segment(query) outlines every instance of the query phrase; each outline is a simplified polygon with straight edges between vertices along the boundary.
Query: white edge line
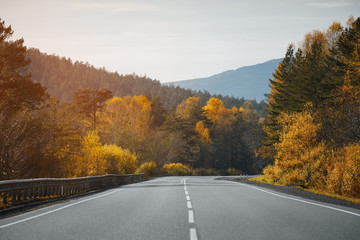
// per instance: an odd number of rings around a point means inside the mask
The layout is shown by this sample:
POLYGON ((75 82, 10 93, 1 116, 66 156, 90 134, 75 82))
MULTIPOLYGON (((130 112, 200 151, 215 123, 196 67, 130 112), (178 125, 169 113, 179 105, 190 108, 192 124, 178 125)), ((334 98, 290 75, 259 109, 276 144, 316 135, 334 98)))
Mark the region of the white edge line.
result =
POLYGON ((196 229, 194 228, 190 228, 190 240, 197 240, 198 239, 197 236, 196 229))
POLYGON ((91 198, 90 198, 77 202, 61 207, 44 213, 40 214, 27 218, 17 221, 0 226, 0 229, 8 227, 20 223, 37 218, 51 213, 59 211, 64 209, 78 204, 96 199, 102 197, 106 196, 119 191, 123 189, 119 189, 108 193, 104 194, 91 198))
POLYGON ((250 186, 246 185, 248 184, 237 183, 239 184, 243 186, 244 186, 258 190, 269 194, 283 198, 292 200, 317 206, 334 210, 360 217, 360 214, 356 213, 341 209, 320 204, 307 201, 300 199, 290 197, 278 194, 265 190, 256 187, 250 186))

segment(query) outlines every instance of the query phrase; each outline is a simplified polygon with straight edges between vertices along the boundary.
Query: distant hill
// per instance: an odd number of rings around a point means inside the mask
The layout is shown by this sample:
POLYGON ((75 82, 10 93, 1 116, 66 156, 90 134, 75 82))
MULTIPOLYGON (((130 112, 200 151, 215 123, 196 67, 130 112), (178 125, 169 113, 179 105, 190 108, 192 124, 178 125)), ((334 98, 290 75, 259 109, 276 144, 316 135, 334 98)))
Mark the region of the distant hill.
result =
MULTIPOLYGON (((140 95, 150 95, 153 97, 159 97, 165 108, 169 110, 191 96, 196 96, 200 97, 200 101, 204 104, 212 97, 216 97, 222 100, 227 107, 232 108, 233 106, 240 107, 247 99, 213 95, 205 91, 195 91, 179 87, 162 85, 159 81, 148 78, 145 76, 139 76, 135 74, 129 75, 121 75, 116 72, 109 72, 104 68, 96 68, 88 63, 79 62, 77 61, 73 62, 71 59, 43 53, 36 49, 32 48, 27 50, 26 56, 32 61, 28 67, 28 71, 32 73, 32 79, 46 87, 48 92, 53 96, 57 97, 63 102, 67 102, 72 100, 72 96, 74 91, 80 88, 91 88, 96 89, 103 88, 107 88, 112 91, 113 95, 118 97, 140 95)), ((263 116, 265 109, 265 103, 261 102, 252 101, 254 108, 263 116)))
POLYGON ((170 85, 179 86, 186 89, 197 90, 205 90, 213 94, 218 94, 231 96, 248 99, 254 99, 258 101, 264 100, 265 98, 264 94, 270 92, 269 84, 269 80, 282 59, 274 59, 269 61, 255 65, 242 67, 235 70, 226 71, 209 77, 165 83, 163 84, 170 86, 170 85))

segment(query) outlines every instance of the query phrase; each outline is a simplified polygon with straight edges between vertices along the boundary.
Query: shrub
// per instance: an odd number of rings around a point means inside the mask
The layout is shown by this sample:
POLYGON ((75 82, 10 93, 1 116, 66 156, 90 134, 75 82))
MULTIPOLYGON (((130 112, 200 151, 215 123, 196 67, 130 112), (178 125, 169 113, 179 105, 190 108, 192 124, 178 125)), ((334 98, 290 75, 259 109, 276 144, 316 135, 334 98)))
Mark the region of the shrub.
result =
POLYGON ((191 170, 190 167, 187 166, 180 163, 171 163, 169 164, 164 164, 162 168, 162 169, 165 173, 169 175, 180 176, 189 175, 191 174, 191 170))
POLYGON ((72 177, 80 177, 87 176, 100 175, 105 174, 105 164, 104 157, 101 144, 99 140, 100 139, 96 131, 91 131, 84 136, 81 141, 80 151, 71 155, 70 160, 67 164, 66 168, 69 176, 72 177))
POLYGON ((220 175, 218 170, 211 168, 197 168, 192 170, 192 175, 197 176, 212 176, 216 175, 216 176, 220 175))
POLYGON ((343 176, 343 180, 342 182, 343 184, 341 189, 343 194, 346 196, 355 197, 360 197, 360 144, 356 144, 356 145, 349 146, 344 148, 345 154, 345 163, 343 176))
POLYGON ((227 171, 228 174, 231 175, 238 175, 242 174, 242 171, 234 168, 229 168, 227 171))
POLYGON ((105 168, 106 166, 105 172, 109 174, 131 174, 135 172, 137 163, 137 156, 126 149, 122 149, 121 147, 114 145, 103 145, 102 148, 104 156, 105 164, 105 168))
POLYGON ((153 177, 157 175, 158 173, 158 171, 157 166, 155 162, 151 161, 152 162, 146 162, 140 165, 140 166, 136 171, 136 173, 144 173, 144 176, 147 177, 153 177))

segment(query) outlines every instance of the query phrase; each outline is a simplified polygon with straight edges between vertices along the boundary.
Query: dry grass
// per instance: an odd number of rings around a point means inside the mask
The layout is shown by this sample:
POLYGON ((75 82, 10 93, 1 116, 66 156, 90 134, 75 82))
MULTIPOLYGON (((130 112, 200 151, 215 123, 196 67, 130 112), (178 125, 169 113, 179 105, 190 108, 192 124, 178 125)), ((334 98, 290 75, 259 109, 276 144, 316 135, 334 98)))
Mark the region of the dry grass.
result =
POLYGON ((273 185, 279 186, 283 186, 279 184, 274 182, 272 179, 266 178, 266 177, 262 175, 262 176, 255 177, 253 178, 249 178, 248 181, 250 181, 262 183, 273 185))
POLYGON ((309 189, 299 188, 305 191, 314 193, 331 197, 347 201, 355 203, 360 204, 360 199, 358 198, 348 197, 340 195, 327 192, 315 189, 309 189))
MULTIPOLYGON (((311 192, 313 193, 331 197, 347 201, 352 202, 358 204, 360 204, 360 199, 358 198, 348 197, 340 195, 327 192, 315 189, 307 189, 299 187, 296 187, 304 191, 311 192)), ((279 186, 283 186, 283 185, 276 183, 271 179, 267 178, 266 177, 262 175, 262 176, 247 179, 250 181, 262 183, 279 186)))

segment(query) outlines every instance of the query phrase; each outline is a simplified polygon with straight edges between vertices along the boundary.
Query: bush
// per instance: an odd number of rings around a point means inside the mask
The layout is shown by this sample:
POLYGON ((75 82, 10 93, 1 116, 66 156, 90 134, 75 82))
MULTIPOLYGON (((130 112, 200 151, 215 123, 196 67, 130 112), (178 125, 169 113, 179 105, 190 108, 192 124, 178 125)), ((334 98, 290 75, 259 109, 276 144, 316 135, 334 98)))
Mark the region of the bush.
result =
POLYGON ((191 168, 187 166, 180 163, 172 163, 168 164, 164 164, 162 168, 163 171, 168 175, 180 176, 191 175, 191 168))
POLYGON ((242 171, 234 168, 229 168, 227 171, 228 174, 231 175, 238 175, 243 174, 242 171))
POLYGON ((67 163, 66 167, 68 174, 68 176, 73 177, 81 177, 88 176, 101 175, 105 174, 105 167, 104 154, 97 131, 92 131, 87 133, 82 139, 80 149, 79 151, 71 155, 70 159, 67 163))
POLYGON ((356 145, 346 147, 345 150, 346 155, 345 156, 345 169, 343 178, 343 182, 342 193, 347 196, 358 197, 360 197, 360 144, 356 144, 356 145))
POLYGON ((144 173, 145 178, 157 176, 158 172, 157 166, 155 162, 151 161, 152 162, 147 162, 140 165, 140 166, 136 171, 136 173, 144 173))
POLYGON ((196 168, 198 169, 193 169, 192 174, 192 175, 197 176, 219 176, 221 175, 219 171, 219 170, 211 168, 196 168))
POLYGON ((135 172, 137 163, 137 156, 126 149, 122 149, 121 147, 114 145, 103 145, 102 148, 104 156, 105 164, 105 172, 108 174, 131 174, 135 172))
POLYGON ((333 165, 329 172, 327 183, 327 188, 329 192, 344 195, 350 197, 355 197, 359 198, 360 196, 360 143, 354 145, 348 146, 339 151, 336 156, 332 158, 333 165))

